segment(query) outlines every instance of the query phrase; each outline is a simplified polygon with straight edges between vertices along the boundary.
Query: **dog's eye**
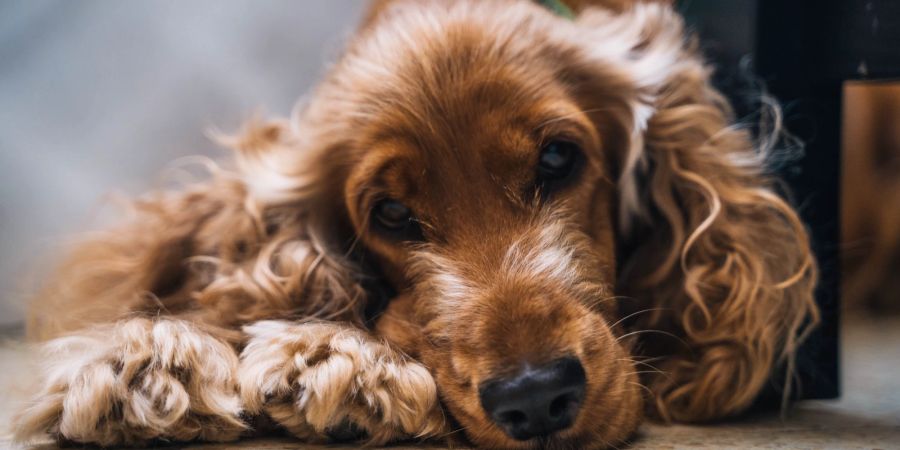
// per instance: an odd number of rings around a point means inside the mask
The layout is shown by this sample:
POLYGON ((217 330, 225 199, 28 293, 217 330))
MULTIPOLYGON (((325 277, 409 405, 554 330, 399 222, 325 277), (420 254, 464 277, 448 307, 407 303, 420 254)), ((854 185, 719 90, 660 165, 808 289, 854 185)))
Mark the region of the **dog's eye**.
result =
POLYGON ((539 177, 548 180, 554 180, 564 178, 570 174, 574 166, 575 158, 577 157, 578 149, 576 145, 572 143, 563 141, 552 141, 541 149, 538 171, 539 177))
POLYGON ((536 185, 540 188, 542 193, 546 193, 551 189, 571 176, 575 169, 577 161, 580 156, 580 148, 575 144, 567 141, 555 140, 548 143, 542 147, 538 163, 536 185))
POLYGON ((382 230, 401 235, 406 238, 411 239, 420 239, 420 234, 418 224, 412 214, 412 211, 405 205, 393 199, 384 199, 377 202, 372 211, 373 217, 376 223, 382 230))
POLYGON ((410 209, 398 201, 387 199, 378 202, 374 209, 374 215, 379 224, 384 227, 393 230, 398 230, 407 226, 412 219, 412 215, 410 209))

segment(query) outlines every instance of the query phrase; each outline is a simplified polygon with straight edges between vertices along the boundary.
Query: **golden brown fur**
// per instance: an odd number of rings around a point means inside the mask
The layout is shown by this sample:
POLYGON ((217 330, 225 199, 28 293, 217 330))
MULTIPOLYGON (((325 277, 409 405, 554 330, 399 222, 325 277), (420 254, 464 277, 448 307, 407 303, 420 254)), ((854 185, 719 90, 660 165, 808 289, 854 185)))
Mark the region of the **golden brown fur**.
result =
MULTIPOLYGON (((703 421, 735 414, 748 407, 778 362, 790 362, 805 329, 818 320, 812 297, 815 269, 805 231, 791 208, 772 191, 762 154, 744 130, 732 126, 729 107, 709 83, 709 72, 672 9, 662 3, 579 3, 574 22, 555 16, 529 1, 410 1, 378 2, 343 56, 295 118, 249 124, 239 137, 224 141, 237 151, 233 170, 213 168, 210 181, 176 192, 159 193, 135 202, 133 216, 121 226, 81 246, 34 303, 28 329, 37 338, 83 339, 97 325, 114 329, 171 326, 195 337, 191 343, 222 353, 229 343, 241 354, 238 369, 232 356, 223 356, 224 395, 239 395, 245 416, 265 414, 303 440, 325 440, 351 428, 372 444, 410 438, 462 438, 487 447, 604 447, 631 437, 645 412, 664 420, 703 421), (506 435, 481 409, 477 386, 528 364, 542 364, 563 356, 577 357, 588 376, 584 404, 573 426, 545 438, 517 442, 506 435), (574 180, 548 197, 531 188, 540 147, 560 137, 577 144, 584 154, 574 180), (384 197, 401 201, 413 211, 423 239, 401 240, 374 229, 372 209, 384 197), (397 293, 370 332, 364 329, 364 308, 375 301, 370 280, 382 279, 397 293)), ((190 355, 176 364, 153 352, 138 358, 141 378, 162 370, 160 389, 142 391, 126 377, 131 348, 115 338, 87 357, 49 361, 48 373, 102 371, 111 382, 99 387, 80 377, 78 390, 52 375, 18 424, 22 439, 44 431, 69 439, 106 444, 162 439, 234 439, 243 429, 231 406, 208 406, 190 386, 204 358, 190 355), (135 407, 134 392, 143 392, 156 415, 112 426, 113 412, 135 407), (173 410, 166 396, 175 391, 188 393, 173 410)), ((179 337, 153 334, 140 343, 155 349, 178 347, 179 337)))

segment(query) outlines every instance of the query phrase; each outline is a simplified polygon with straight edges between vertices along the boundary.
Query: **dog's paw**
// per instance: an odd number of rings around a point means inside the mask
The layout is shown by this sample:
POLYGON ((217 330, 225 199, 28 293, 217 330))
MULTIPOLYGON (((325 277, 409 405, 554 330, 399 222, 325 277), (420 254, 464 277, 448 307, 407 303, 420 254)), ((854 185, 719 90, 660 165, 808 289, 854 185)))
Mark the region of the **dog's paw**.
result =
POLYGON ((184 322, 169 320, 132 319, 103 329, 51 341, 44 346, 44 371, 41 391, 20 415, 14 426, 18 440, 25 441, 47 432, 58 439, 106 446, 138 444, 154 440, 188 441, 196 439, 222 441, 237 439, 247 426, 240 420, 241 407, 235 379, 239 359, 232 348, 184 322))
POLYGON ((339 440, 363 441, 376 445, 404 439, 433 437, 442 431, 445 424, 438 400, 435 382, 426 368, 363 332, 345 325, 313 322, 300 324, 276 321, 263 321, 244 328, 250 339, 242 354, 238 378, 245 407, 249 413, 265 413, 293 434, 309 442, 323 442, 339 440))

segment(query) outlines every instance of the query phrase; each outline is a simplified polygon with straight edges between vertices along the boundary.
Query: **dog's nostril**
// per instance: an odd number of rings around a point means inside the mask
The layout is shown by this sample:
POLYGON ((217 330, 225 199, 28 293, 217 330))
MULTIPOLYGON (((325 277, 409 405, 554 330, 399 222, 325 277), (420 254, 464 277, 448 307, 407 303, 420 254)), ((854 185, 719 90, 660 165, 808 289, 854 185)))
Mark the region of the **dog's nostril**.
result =
POLYGON ((577 408, 578 404, 578 401, 576 397, 573 393, 565 393, 553 400, 549 408, 549 414, 552 419, 558 419, 568 412, 569 408, 577 408))
POLYGON ((512 438, 520 440, 526 440, 538 436, 545 436, 568 427, 573 423, 583 400, 586 382, 585 372, 579 361, 573 358, 563 358, 545 366, 534 368, 529 367, 513 377, 494 380, 484 383, 480 388, 480 397, 483 408, 490 418, 512 438))
POLYGON ((511 425, 520 425, 526 421, 527 421, 527 416, 523 412, 519 411, 507 411, 509 412, 504 412, 497 415, 497 420, 500 422, 507 423, 511 425))

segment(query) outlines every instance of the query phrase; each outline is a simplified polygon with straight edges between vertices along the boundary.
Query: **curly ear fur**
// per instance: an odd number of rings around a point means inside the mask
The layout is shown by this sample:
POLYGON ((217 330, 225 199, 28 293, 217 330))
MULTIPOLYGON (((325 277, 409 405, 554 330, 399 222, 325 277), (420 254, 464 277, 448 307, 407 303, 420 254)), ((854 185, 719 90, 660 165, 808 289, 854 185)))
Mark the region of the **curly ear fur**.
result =
POLYGON ((308 155, 299 149, 295 131, 283 122, 259 123, 253 120, 239 136, 221 141, 237 150, 238 170, 227 171, 206 160, 211 179, 175 192, 158 192, 129 203, 127 221, 109 231, 96 234, 79 244, 31 305, 27 326, 31 337, 43 340, 99 322, 112 321, 133 313, 164 314, 186 317, 217 329, 217 334, 232 340, 240 339, 238 326, 258 319, 314 316, 360 323, 365 295, 357 268, 345 258, 329 216, 310 214, 315 208, 320 190, 305 189, 298 179, 317 184, 296 174, 282 179, 268 166, 276 154, 308 155))
POLYGON ((796 347, 819 316, 812 294, 817 272, 806 232, 795 211, 773 191, 774 179, 765 174, 765 150, 755 146, 748 132, 735 125, 726 100, 710 86, 709 71, 699 56, 694 41, 685 41, 681 18, 670 8, 655 4, 640 4, 618 16, 600 10, 588 11, 578 19, 583 23, 604 20, 606 35, 595 37, 596 47, 588 50, 589 57, 620 67, 633 86, 637 102, 631 104, 631 140, 621 168, 621 233, 632 250, 622 257, 620 289, 653 311, 640 311, 635 329, 676 334, 682 341, 647 333, 643 345, 652 356, 669 355, 659 367, 665 373, 647 377, 655 398, 655 413, 667 420, 708 420, 736 413, 749 406, 780 360, 791 366, 796 347))
POLYGON ((654 379, 658 411, 663 418, 679 420, 703 420, 739 412, 750 404, 770 375, 777 360, 786 359, 790 364, 805 327, 819 321, 813 295, 816 272, 807 234, 795 212, 771 190, 771 182, 757 164, 743 165, 735 163, 752 148, 747 133, 727 128, 724 111, 713 103, 664 106, 651 118, 646 136, 651 167, 647 199, 654 214, 651 223, 635 239, 644 240, 627 263, 632 265, 624 284, 631 287, 638 298, 653 296, 653 306, 679 312, 676 317, 667 317, 663 309, 639 322, 642 329, 672 329, 687 339, 691 349, 664 365, 671 376, 654 379), (666 255, 661 260, 648 252, 666 255))

